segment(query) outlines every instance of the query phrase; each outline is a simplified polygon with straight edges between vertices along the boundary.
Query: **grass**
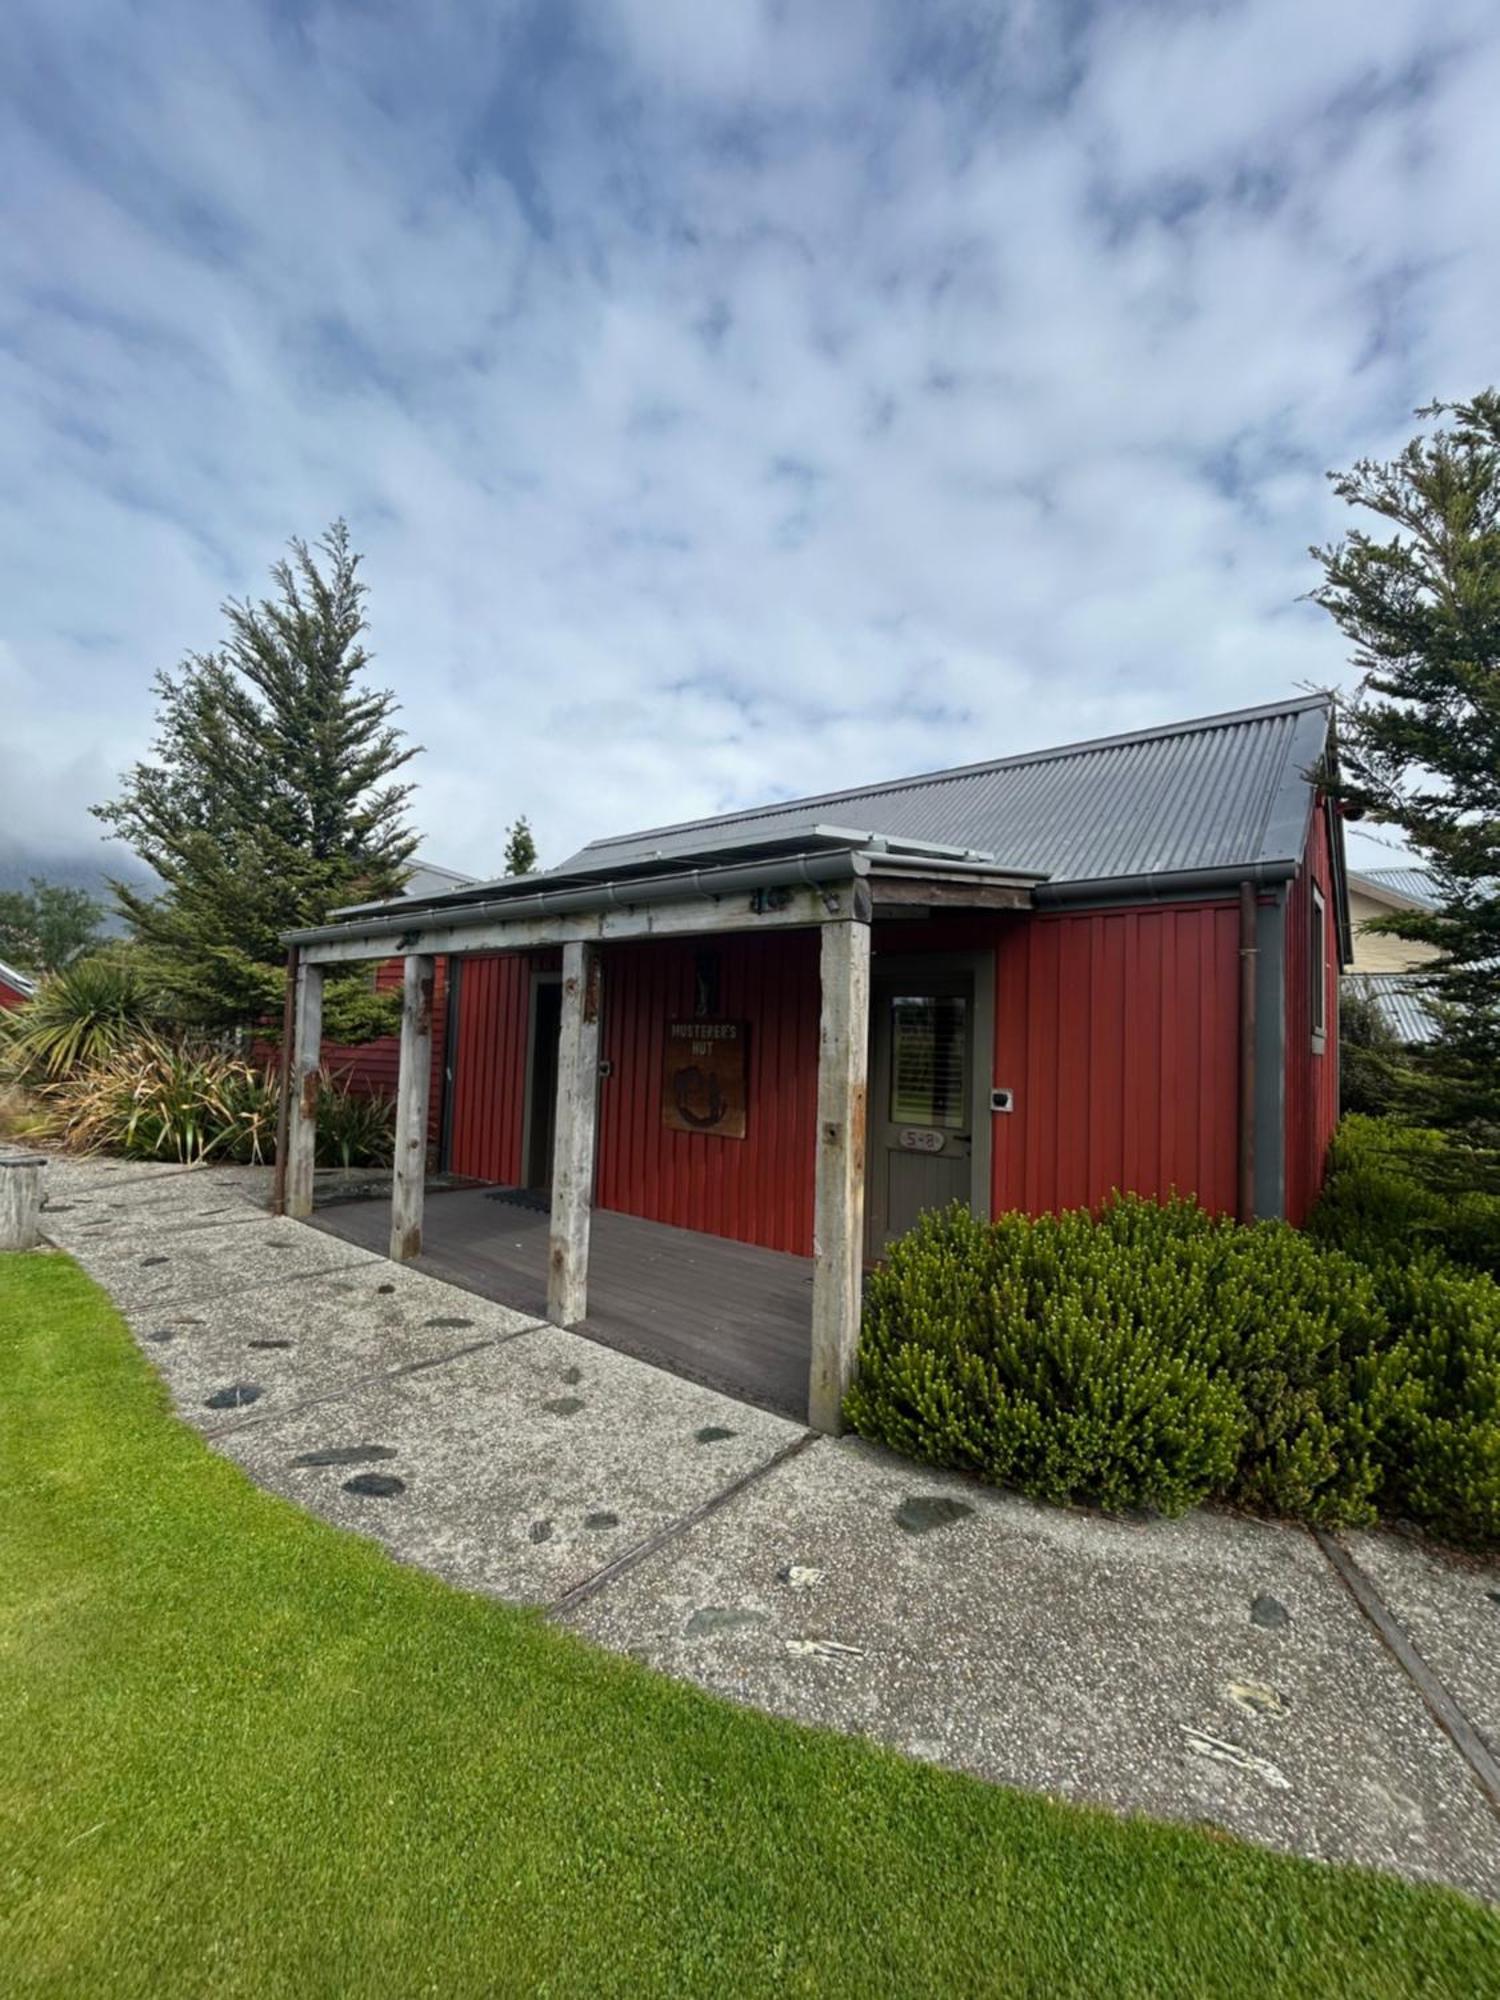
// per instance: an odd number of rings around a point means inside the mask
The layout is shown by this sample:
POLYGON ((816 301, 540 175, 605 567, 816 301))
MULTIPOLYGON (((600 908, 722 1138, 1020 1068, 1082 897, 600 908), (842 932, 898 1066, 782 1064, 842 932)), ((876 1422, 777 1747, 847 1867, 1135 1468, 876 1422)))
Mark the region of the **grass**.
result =
POLYGON ((1472 1995, 1499 1991, 1500 1921, 1456 1894, 1285 1859, 1200 1833, 1113 1818, 999 1790, 727 1706, 598 1651, 526 1613, 453 1591, 258 1490, 181 1426, 108 1300, 66 1258, 0 1257, 0 1987, 7 1995, 296 1996, 776 1994, 1126 1996, 1472 1995))

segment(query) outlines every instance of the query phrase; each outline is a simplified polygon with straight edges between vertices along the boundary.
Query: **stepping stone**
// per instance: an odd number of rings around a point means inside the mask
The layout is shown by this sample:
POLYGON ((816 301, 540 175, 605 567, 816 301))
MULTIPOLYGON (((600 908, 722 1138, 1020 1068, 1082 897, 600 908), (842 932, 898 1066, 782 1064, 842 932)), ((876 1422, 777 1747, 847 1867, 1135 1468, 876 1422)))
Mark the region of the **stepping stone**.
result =
POLYGON ((619 1525, 619 1516, 607 1509, 588 1513, 584 1520, 584 1528, 595 1531, 608 1529, 619 1525))
POLYGON ((395 1497, 406 1490, 405 1481, 395 1475, 376 1473, 361 1473, 343 1483, 343 1491, 362 1496, 386 1498, 395 1497))
POLYGON ((919 1536, 949 1525, 973 1514, 974 1508, 968 1504, 947 1496, 918 1496, 907 1496, 895 1511, 893 1518, 906 1533, 919 1536))
POLYGON ((294 1467, 344 1466, 388 1460, 397 1456, 395 1448, 379 1444, 360 1444, 348 1446, 317 1449, 296 1456, 289 1463, 294 1467))
POLYGON ((692 1614, 685 1628, 685 1635, 689 1637, 711 1636, 760 1626, 767 1622, 768 1614, 761 1610, 715 1607, 702 1607, 692 1614))
POLYGON ((263 1393, 260 1386, 253 1384, 232 1384, 218 1391, 206 1399, 206 1407, 213 1409, 230 1409, 242 1407, 257 1401, 263 1393))
POLYGON ((1262 1593, 1254 1599, 1250 1612, 1251 1622, 1263 1629, 1272 1630, 1285 1628, 1290 1622, 1290 1615, 1286 1607, 1274 1596, 1262 1593))
POLYGON ((543 1405, 544 1410, 550 1414, 562 1417, 568 1417, 585 1408, 585 1400, 574 1396, 568 1396, 546 1401, 543 1405))
POLYGON ((720 1425, 711 1425, 702 1426, 694 1433, 695 1441, 701 1444, 709 1444, 734 1438, 737 1434, 734 1430, 720 1425))

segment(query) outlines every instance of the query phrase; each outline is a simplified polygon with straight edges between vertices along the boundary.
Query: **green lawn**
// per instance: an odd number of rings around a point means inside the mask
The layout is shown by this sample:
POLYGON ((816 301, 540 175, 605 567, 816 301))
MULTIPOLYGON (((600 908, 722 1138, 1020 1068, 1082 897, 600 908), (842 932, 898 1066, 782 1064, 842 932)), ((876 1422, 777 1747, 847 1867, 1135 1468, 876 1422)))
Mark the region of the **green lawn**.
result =
POLYGON ((1496 1988, 1500 1922, 1457 1896, 1276 1858, 1220 1839, 1053 1806, 739 1711, 605 1655, 523 1613, 454 1592, 261 1493, 171 1417, 164 1394, 103 1295, 66 1259, 0 1257, 0 1991, 18 1994, 190 1996, 560 1994, 1161 1995, 1471 1995, 1496 1988))

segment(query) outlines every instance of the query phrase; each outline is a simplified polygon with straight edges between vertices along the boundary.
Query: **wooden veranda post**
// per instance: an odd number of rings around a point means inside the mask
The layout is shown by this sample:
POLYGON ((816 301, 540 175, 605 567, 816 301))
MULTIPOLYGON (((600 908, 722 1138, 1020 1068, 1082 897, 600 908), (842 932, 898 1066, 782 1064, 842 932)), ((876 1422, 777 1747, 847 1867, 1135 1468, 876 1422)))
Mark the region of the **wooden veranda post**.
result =
POLYGON ((322 1028, 324 967, 303 957, 297 972, 296 1021, 291 1077, 291 1101, 287 1145, 287 1166, 285 1186, 286 1213, 294 1218, 311 1215, 313 1203, 322 1028))
POLYGON ((393 1185, 390 1224, 389 1255, 396 1261, 407 1261, 421 1254, 429 1108, 436 959, 413 953, 405 958, 397 1098, 393 1185))
POLYGON ((588 1260, 597 1117, 600 965, 597 944, 575 941, 564 944, 547 1295, 547 1319, 560 1326, 574 1326, 586 1316, 588 1260))
POLYGON ((862 1290, 871 945, 869 923, 848 919, 826 922, 821 929, 821 992, 814 1230, 814 1267, 808 1421, 813 1428, 835 1436, 842 1430, 842 1400, 855 1372, 862 1290))

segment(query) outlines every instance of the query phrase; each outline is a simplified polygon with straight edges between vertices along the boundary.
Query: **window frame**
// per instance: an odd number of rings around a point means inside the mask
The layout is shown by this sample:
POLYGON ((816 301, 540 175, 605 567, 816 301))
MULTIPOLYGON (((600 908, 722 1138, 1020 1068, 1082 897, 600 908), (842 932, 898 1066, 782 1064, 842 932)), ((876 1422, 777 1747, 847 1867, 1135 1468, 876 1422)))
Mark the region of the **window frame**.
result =
POLYGON ((1328 1013, 1328 924, 1326 899, 1320 885, 1315 881, 1311 882, 1309 950, 1310 956, 1310 1030, 1312 1050, 1316 1054, 1324 1053, 1327 1045, 1328 1013))

